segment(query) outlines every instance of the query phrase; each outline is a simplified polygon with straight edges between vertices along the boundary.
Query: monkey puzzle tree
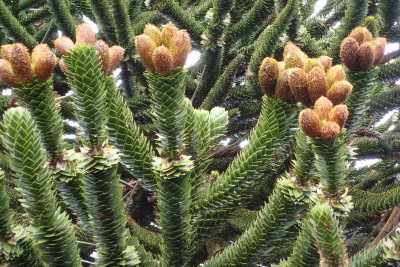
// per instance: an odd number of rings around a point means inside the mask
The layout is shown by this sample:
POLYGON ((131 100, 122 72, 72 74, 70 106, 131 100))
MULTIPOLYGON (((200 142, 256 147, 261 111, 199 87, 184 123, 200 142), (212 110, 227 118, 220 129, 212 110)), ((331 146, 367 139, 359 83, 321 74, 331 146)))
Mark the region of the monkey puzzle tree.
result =
POLYGON ((380 125, 376 124, 386 113, 399 107, 398 87, 395 83, 400 77, 399 51, 384 54, 386 43, 399 41, 400 3, 396 1, 332 0, 315 13, 316 0, 301 4, 298 0, 278 1, 140 1, 124 0, 110 1, 74 0, 20 1, 0 0, 0 39, 1 43, 0 76, 2 89, 12 88, 12 94, 1 96, 2 126, 0 188, 0 262, 14 266, 79 266, 91 264, 106 266, 253 266, 258 264, 277 266, 385 266, 398 259, 400 238, 396 231, 399 222, 398 155, 399 125, 397 113, 380 125), (191 50, 201 51, 200 61, 187 69, 185 63, 191 50), (380 159, 378 163, 362 168, 355 168, 356 161, 372 157, 380 159), (80 23, 88 19, 95 21, 100 31, 96 34, 88 23, 80 23), (230 140, 227 146, 221 145, 221 139, 230 140), (88 256, 94 251, 98 254, 94 259, 88 256), (363 236, 362 240, 356 242, 354 236, 363 236))

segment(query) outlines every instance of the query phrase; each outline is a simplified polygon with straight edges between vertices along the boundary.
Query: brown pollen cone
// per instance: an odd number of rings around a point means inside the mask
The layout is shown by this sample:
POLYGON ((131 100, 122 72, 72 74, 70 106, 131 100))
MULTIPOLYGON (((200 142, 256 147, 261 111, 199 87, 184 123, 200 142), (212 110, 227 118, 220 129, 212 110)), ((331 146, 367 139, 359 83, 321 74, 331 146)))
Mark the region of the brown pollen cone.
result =
POLYGON ((97 51, 99 55, 99 57, 102 62, 103 66, 103 70, 105 70, 104 64, 106 61, 107 55, 109 48, 109 47, 103 40, 99 40, 95 42, 94 46, 97 51))
POLYGON ((307 74, 307 88, 309 97, 312 102, 315 102, 319 97, 324 96, 325 96, 327 92, 328 86, 325 73, 320 67, 313 67, 307 74))
POLYGON ((365 70, 371 67, 372 67, 373 64, 375 60, 375 49, 372 43, 373 42, 364 42, 358 49, 358 59, 359 69, 361 70, 365 70))
POLYGON ((373 64, 375 65, 379 64, 383 57, 385 52, 385 48, 387 41, 387 39, 386 38, 378 37, 380 38, 376 38, 373 42, 374 42, 375 50, 375 59, 373 64))
POLYGON ((157 46, 156 44, 149 36, 141 34, 143 35, 136 36, 135 41, 136 50, 137 50, 141 58, 144 65, 148 68, 153 71, 155 71, 155 70, 152 59, 152 55, 157 46))
POLYGON ((186 31, 187 30, 180 30, 171 38, 170 49, 173 57, 174 63, 174 67, 183 67, 186 61, 187 57, 190 52, 192 48, 191 41, 189 35, 186 31))
POLYGON ((118 64, 120 63, 123 58, 125 51, 125 49, 120 46, 112 46, 112 47, 108 49, 106 56, 106 62, 102 64, 104 64, 104 71, 108 74, 110 73, 117 68, 118 64))
POLYGON ((307 135, 313 138, 320 137, 321 135, 321 124, 320 124, 318 116, 313 110, 309 109, 305 109, 300 112, 299 117, 299 122, 300 126, 306 135, 307 135))
POLYGON ((327 71, 326 76, 329 88, 330 87, 335 83, 335 82, 346 79, 346 75, 342 65, 336 65, 332 67, 327 71))
POLYGON ((170 52, 167 48, 163 46, 158 46, 154 51, 152 57, 156 72, 164 76, 169 75, 174 66, 173 58, 170 52))
POLYGON ((68 50, 73 49, 75 45, 72 40, 68 37, 64 36, 62 36, 58 38, 54 41, 55 48, 59 51, 61 55, 66 55, 68 50))
POLYGON ((285 69, 294 68, 304 68, 306 61, 302 55, 300 53, 296 52, 288 52, 284 59, 285 69))
POLYGON ((14 74, 13 74, 11 65, 9 61, 5 59, 0 59, 0 80, 1 80, 9 86, 12 87, 19 87, 19 85, 16 80, 14 74))
POLYGON ((339 134, 341 129, 340 128, 338 124, 334 122, 328 121, 321 129, 321 138, 326 141, 330 142, 334 141, 339 134))
POLYGON ((371 32, 365 27, 357 26, 359 27, 354 28, 350 34, 348 36, 356 40, 360 45, 365 42, 372 41, 373 38, 371 32))
POLYGON ((312 103, 308 96, 307 85, 307 76, 304 70, 299 68, 293 68, 290 73, 288 79, 289 86, 292 94, 296 101, 300 102, 306 106, 310 106, 312 103))
POLYGON ((76 29, 76 44, 93 45, 95 44, 96 40, 96 35, 88 23, 81 23, 76 29))
POLYGON ((155 42, 157 46, 160 46, 162 44, 161 37, 161 32, 155 25, 151 24, 147 24, 144 29, 144 30, 143 34, 147 35, 155 42))
POLYGON ((309 58, 305 66, 305 71, 307 72, 311 71, 314 67, 318 67, 325 72, 325 69, 321 61, 322 60, 320 60, 316 58, 309 58))
POLYGON ((292 96, 292 95, 289 84, 289 76, 291 72, 294 69, 287 69, 280 73, 279 73, 276 86, 275 93, 276 97, 281 100, 285 101, 290 99, 292 96))
POLYGON ((161 36, 162 44, 168 48, 170 48, 170 43, 173 36, 178 32, 178 28, 171 22, 170 22, 162 29, 161 36))
POLYGON ((318 116, 320 120, 327 120, 328 118, 329 113, 333 106, 332 102, 327 98, 325 97, 320 97, 315 103, 314 107, 314 111, 318 116))
POLYGON ((319 56, 321 57, 317 58, 319 60, 323 67, 325 72, 326 72, 332 67, 332 63, 333 59, 331 57, 327 56, 319 56))
POLYGON ((350 83, 344 80, 340 81, 338 81, 334 83, 328 91, 327 94, 327 98, 335 105, 342 103, 347 97, 351 94, 353 87, 350 83))
POLYGON ((346 105, 338 105, 334 107, 333 107, 329 113, 328 120, 334 122, 338 124, 340 128, 343 128, 347 120, 349 114, 348 109, 346 105))
POLYGON ((55 54, 51 52, 50 48, 45 44, 40 44, 35 47, 32 52, 31 58, 32 60, 31 64, 33 72, 36 76, 40 82, 44 82, 51 76, 55 66, 56 66, 57 60, 56 56, 55 54))
POLYGON ((359 45, 356 40, 350 37, 346 37, 342 42, 341 44, 340 51, 340 56, 341 60, 346 67, 352 70, 357 70, 359 69, 358 60, 358 51, 359 45))
POLYGON ((293 43, 289 41, 288 41, 285 46, 284 48, 283 55, 284 59, 289 53, 293 53, 298 55, 303 58, 304 62, 305 61, 309 58, 308 57, 298 46, 293 43))
POLYGON ((16 43, 15 45, 14 43, 11 52, 11 60, 8 61, 10 61, 15 78, 18 84, 23 85, 29 84, 32 80, 32 72, 30 56, 27 47, 20 43, 16 43))
POLYGON ((259 70, 259 81, 261 89, 264 91, 267 96, 272 97, 275 93, 275 88, 279 72, 278 62, 273 58, 268 57, 263 60, 259 70))

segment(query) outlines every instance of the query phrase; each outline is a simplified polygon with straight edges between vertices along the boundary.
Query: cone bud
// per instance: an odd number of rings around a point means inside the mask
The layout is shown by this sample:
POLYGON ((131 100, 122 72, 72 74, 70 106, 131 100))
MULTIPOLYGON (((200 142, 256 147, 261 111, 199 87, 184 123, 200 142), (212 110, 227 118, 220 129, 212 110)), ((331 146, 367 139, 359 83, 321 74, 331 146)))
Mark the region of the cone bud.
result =
POLYGON ((335 105, 342 103, 347 97, 351 94, 353 87, 350 83, 344 80, 342 80, 334 83, 328 91, 327 94, 327 98, 335 105))
POLYGON ((347 106, 345 105, 336 105, 338 106, 334 106, 329 113, 328 120, 334 122, 338 124, 340 128, 343 128, 349 115, 347 106))
POLYGON ((262 62, 259 71, 259 81, 261 89, 264 91, 267 96, 272 97, 275 93, 275 88, 279 72, 278 62, 273 58, 267 57, 262 62))
POLYGON ((375 59, 373 64, 375 65, 379 64, 379 63, 382 59, 385 53, 385 47, 388 39, 380 37, 374 40, 375 55, 375 59))
POLYGON ((324 96, 325 96, 327 92, 328 86, 326 78, 325 73, 320 67, 314 67, 308 72, 307 77, 307 89, 309 97, 312 102, 315 102, 319 97, 324 96))
POLYGON ((88 23, 81 23, 76 29, 76 44, 93 45, 95 44, 96 40, 96 35, 88 23))
POLYGON ((11 87, 19 87, 19 85, 16 80, 14 74, 13 74, 11 65, 9 61, 5 59, 0 59, 0 80, 1 80, 6 84, 11 87))
POLYGON ((355 40, 361 45, 362 43, 372 41, 373 38, 371 32, 365 27, 359 27, 361 26, 354 28, 350 34, 349 33, 349 37, 353 38, 355 40))
POLYGON ((149 36, 156 44, 158 46, 160 46, 162 42, 161 41, 161 31, 155 25, 151 24, 147 24, 144 29, 144 34, 149 36))
POLYGON ((335 82, 346 79, 346 75, 342 65, 335 65, 327 71, 326 76, 328 84, 329 87, 333 85, 335 82))
POLYGON ((103 66, 103 70, 105 71, 105 63, 107 59, 106 59, 109 48, 109 47, 103 40, 99 40, 95 42, 94 47, 97 51, 99 55, 99 57, 101 61, 103 66))
POLYGON ((61 55, 66 55, 68 50, 73 49, 75 45, 71 39, 65 36, 58 37, 54 42, 55 47, 59 52, 61 55))
POLYGON ((30 56, 27 47, 20 43, 15 43, 17 44, 12 44, 11 54, 10 57, 11 57, 9 61, 10 61, 14 75, 18 84, 22 85, 26 85, 32 81, 32 72, 30 56))
POLYGON ((364 42, 358 49, 358 57, 359 69, 361 70, 365 70, 371 67, 372 67, 373 64, 375 60, 375 49, 372 42, 364 42))
POLYGON ((109 74, 116 69, 119 64, 123 58, 125 51, 125 49, 120 46, 112 46, 112 47, 108 49, 106 56, 106 60, 104 64, 104 69, 107 74, 109 74))
POLYGON ((340 56, 341 60, 346 66, 348 68, 352 70, 357 70, 359 69, 358 60, 358 50, 359 46, 356 40, 350 37, 346 37, 342 42, 341 44, 340 51, 340 56))
POLYGON ((170 44, 170 48, 173 58, 174 63, 174 67, 183 67, 186 61, 187 57, 190 52, 192 48, 191 41, 189 35, 186 30, 179 30, 174 36, 173 34, 170 44))
POLYGON ((318 116, 320 120, 328 120, 328 116, 330 111, 333 107, 333 105, 331 101, 328 98, 324 97, 320 97, 315 103, 314 107, 314 111, 318 116))
POLYGON ((55 54, 51 52, 50 48, 45 44, 39 44, 33 49, 31 57, 31 64, 33 72, 36 76, 40 82, 44 82, 51 76, 54 69, 57 63, 57 59, 55 54))
POLYGON ((329 142, 333 142, 339 134, 341 129, 340 128, 338 124, 334 122, 328 121, 321 129, 321 138, 326 141, 329 142))
POLYGON ((295 100, 309 107, 312 103, 310 99, 309 98, 307 90, 307 76, 304 70, 299 68, 293 68, 289 75, 288 79, 289 86, 292 94, 295 100))
POLYGON ((300 53, 296 52, 288 52, 284 59, 285 68, 287 69, 292 68, 302 68, 305 66, 306 62, 306 61, 302 55, 300 53))
POLYGON ((290 72, 294 69, 287 69, 280 73, 279 73, 277 81, 275 93, 277 98, 284 101, 289 100, 292 96, 292 95, 289 84, 289 78, 290 72))
POLYGON ((66 65, 63 59, 62 58, 59 62, 59 65, 62 72, 65 73, 67 69, 66 65))
POLYGON ((306 135, 307 135, 313 138, 320 137, 321 135, 321 127, 318 116, 313 110, 309 109, 305 109, 300 112, 299 117, 299 122, 300 126, 306 135))
POLYGON ((162 30, 161 35, 162 44, 168 48, 170 47, 170 43, 173 36, 178 32, 178 28, 171 22, 168 23, 168 24, 164 26, 162 30))
POLYGON ((11 61, 12 57, 12 54, 13 48, 15 44, 5 44, 7 45, 2 45, 0 49, 0 55, 1 55, 3 59, 5 59, 9 61, 11 61))
POLYGON ((325 72, 325 69, 320 59, 316 58, 309 58, 305 66, 305 71, 307 72, 311 71, 314 67, 318 67, 325 72))
POLYGON ((136 36, 135 41, 136 50, 137 50, 141 58, 144 65, 148 68, 153 71, 155 71, 154 65, 153 64, 152 57, 153 53, 157 46, 156 44, 149 36, 145 35, 138 35, 140 36, 136 36))
POLYGON ((332 67, 332 63, 333 59, 331 57, 327 56, 321 56, 318 58, 323 67, 324 71, 326 72, 332 67))
POLYGON ((293 43, 289 41, 290 42, 287 42, 284 48, 283 55, 284 59, 288 54, 289 53, 293 53, 298 55, 306 61, 308 58, 308 57, 298 46, 293 43))
POLYGON ((172 54, 170 52, 167 48, 163 46, 158 46, 154 51, 152 57, 152 61, 153 61, 156 72, 164 76, 168 75, 174 67, 174 63, 172 54))

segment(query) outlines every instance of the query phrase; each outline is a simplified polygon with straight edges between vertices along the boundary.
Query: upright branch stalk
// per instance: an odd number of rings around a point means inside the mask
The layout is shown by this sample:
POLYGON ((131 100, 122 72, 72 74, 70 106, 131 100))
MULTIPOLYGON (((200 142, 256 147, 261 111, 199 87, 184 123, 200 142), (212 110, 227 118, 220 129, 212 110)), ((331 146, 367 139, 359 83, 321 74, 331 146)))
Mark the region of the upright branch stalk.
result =
POLYGON ((165 266, 186 266, 188 258, 188 251, 190 231, 190 219, 189 208, 191 204, 190 198, 191 192, 189 182, 189 178, 187 174, 192 166, 192 162, 188 157, 184 155, 185 126, 186 106, 184 103, 185 82, 185 73, 180 69, 175 69, 171 75, 163 76, 156 73, 146 72, 145 75, 148 81, 153 103, 152 106, 153 120, 159 135, 159 151, 160 157, 154 158, 154 165, 157 175, 157 189, 158 205, 160 212, 160 225, 163 236, 162 257, 165 266))
POLYGON ((361 126, 362 120, 360 119, 365 117, 368 106, 374 86, 374 83, 377 77, 377 72, 376 68, 371 68, 365 71, 352 71, 348 70, 346 74, 348 81, 353 85, 353 89, 352 93, 344 103, 347 104, 349 112, 349 116, 345 126, 349 131, 352 136, 357 127, 361 126))
POLYGON ((4 140, 5 145, 11 156, 11 168, 15 173, 17 185, 24 194, 22 200, 22 204, 30 219, 34 230, 33 236, 43 254, 43 259, 46 264, 52 265, 69 267, 74 266, 81 266, 81 263, 78 249, 72 226, 65 213, 61 213, 61 211, 57 204, 55 195, 53 189, 53 184, 43 151, 42 145, 40 141, 40 137, 35 124, 28 111, 22 108, 8 110, 4 117, 6 132, 4 140))
POLYGON ((312 139, 312 147, 315 157, 315 165, 318 171, 321 176, 321 180, 322 190, 329 196, 333 197, 337 195, 343 187, 344 181, 346 177, 346 163, 347 157, 345 145, 346 132, 342 130, 342 133, 332 142, 327 142, 323 140, 319 139, 312 139))

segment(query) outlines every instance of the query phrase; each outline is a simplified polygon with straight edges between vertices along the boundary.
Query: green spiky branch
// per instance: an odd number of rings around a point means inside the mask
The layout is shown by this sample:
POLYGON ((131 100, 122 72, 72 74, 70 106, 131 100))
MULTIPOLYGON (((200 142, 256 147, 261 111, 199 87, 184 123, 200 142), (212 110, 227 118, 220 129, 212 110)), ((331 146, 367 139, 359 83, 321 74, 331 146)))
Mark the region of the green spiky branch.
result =
POLYGON ((112 12, 112 6, 110 2, 105 0, 90 0, 91 8, 92 9, 97 22, 104 33, 108 43, 114 44, 117 42, 116 29, 116 24, 115 19, 112 12))
POLYGON ((227 247, 218 255, 209 261, 205 262, 204 266, 233 266, 238 264, 245 265, 249 263, 256 255, 257 251, 267 247, 271 252, 285 237, 286 231, 290 225, 294 224, 296 217, 307 205, 307 192, 298 188, 290 179, 286 178, 279 181, 276 186, 275 190, 270 197, 268 202, 259 213, 258 217, 252 224, 234 244, 227 247))
POLYGON ((333 196, 339 193, 342 188, 346 174, 346 168, 347 156, 344 142, 346 137, 346 132, 344 131, 339 135, 333 143, 328 143, 322 140, 317 140, 313 139, 312 144, 312 149, 315 155, 315 166, 321 176, 321 184, 323 192, 326 194, 333 196))
POLYGON ((13 14, 11 11, 4 2, 5 1, 1 0, 0 3, 0 25, 2 26, 3 30, 7 31, 9 35, 17 40, 19 40, 23 42, 27 47, 32 48, 39 43, 38 42, 31 34, 30 35, 27 31, 13 14))
POLYGON ((72 38, 76 37, 75 36, 75 32, 76 24, 74 19, 70 12, 70 9, 68 3, 64 0, 46 0, 47 3, 50 8, 50 10, 55 21, 60 30, 62 30, 66 35, 71 37, 72 38))
POLYGON ((261 172, 268 160, 272 157, 276 144, 277 140, 283 140, 288 134, 290 123, 294 118, 296 111, 295 107, 279 100, 269 99, 265 97, 262 111, 257 125, 249 138, 250 145, 244 149, 229 167, 203 195, 199 200, 194 203, 193 213, 195 214, 194 220, 194 224, 197 229, 197 235, 200 240, 222 221, 226 219, 236 206, 250 196, 255 184, 259 184, 263 176, 261 172), (248 168, 242 168, 244 164, 248 168))
POLYGON ((123 97, 117 90, 115 86, 115 82, 111 77, 107 77, 106 81, 107 85, 108 123, 107 121, 108 132, 111 144, 115 146, 119 151, 121 159, 121 162, 127 169, 141 184, 145 189, 151 192, 155 191, 155 180, 154 175, 151 170, 151 164, 154 154, 150 147, 150 145, 143 135, 134 121, 132 113, 125 102, 123 97))
POLYGON ((78 248, 71 224, 65 213, 61 213, 56 201, 49 169, 43 152, 39 134, 33 121, 28 111, 22 108, 16 108, 6 112, 4 117, 6 132, 4 142, 11 157, 11 167, 14 172, 17 179, 17 185, 24 193, 22 204, 29 217, 32 221, 32 227, 35 228, 33 237, 39 245, 40 250, 43 254, 43 260, 46 264, 62 266, 81 266, 78 248), (23 149, 17 149, 18 146, 23 149))
POLYGON ((373 89, 373 83, 376 78, 376 71, 375 67, 365 71, 347 71, 346 74, 348 80, 353 86, 353 90, 351 95, 347 98, 346 103, 348 105, 349 113, 349 117, 346 123, 346 127, 349 131, 350 135, 361 124, 361 120, 357 119, 364 116, 368 108, 368 103, 372 93, 373 89))
POLYGON ((293 162, 293 167, 297 180, 303 184, 310 180, 310 172, 312 167, 312 163, 314 159, 314 155, 311 149, 311 140, 301 131, 298 131, 296 134, 295 160, 293 162))

